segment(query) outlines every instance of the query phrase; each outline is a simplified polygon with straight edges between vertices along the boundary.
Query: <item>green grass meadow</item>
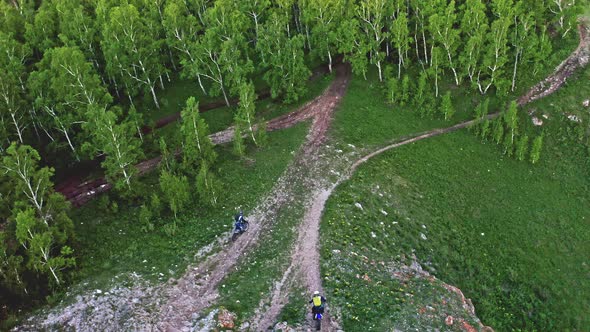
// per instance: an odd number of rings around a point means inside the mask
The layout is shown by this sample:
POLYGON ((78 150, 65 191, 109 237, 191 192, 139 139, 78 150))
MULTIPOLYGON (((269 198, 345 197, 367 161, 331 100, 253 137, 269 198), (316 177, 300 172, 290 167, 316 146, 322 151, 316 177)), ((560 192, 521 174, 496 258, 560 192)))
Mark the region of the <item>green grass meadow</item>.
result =
MULTIPOLYGON (((567 112, 583 116, 582 96, 590 96, 587 68, 570 79, 564 88, 553 95, 525 107, 550 116, 545 121, 545 142, 540 163, 533 164, 505 156, 500 146, 480 140, 467 130, 446 134, 392 150, 374 158, 359 168, 352 178, 341 185, 328 200, 322 223, 322 272, 328 295, 341 310, 345 330, 391 330, 402 312, 407 313, 408 301, 418 301, 407 288, 392 277, 387 264, 391 262, 408 263, 413 253, 424 267, 443 281, 460 288, 467 297, 473 300, 478 318, 498 331, 512 330, 563 331, 585 330, 590 324, 590 291, 588 254, 590 250, 590 161, 587 148, 587 126, 567 120, 561 113, 567 112), (366 273, 371 282, 362 279, 366 273)), ((414 112, 378 102, 367 104, 366 100, 377 100, 381 88, 377 84, 354 77, 340 110, 335 117, 333 136, 341 141, 371 150, 428 129, 450 126, 454 123, 436 119, 421 118, 414 112)), ((452 99, 458 111, 453 122, 466 117, 479 102, 477 97, 452 99)), ((527 132, 541 132, 540 128, 532 128, 526 112, 521 112, 522 128, 527 132)), ((495 100, 495 105, 506 105, 506 98, 495 100)))
MULTIPOLYGON (((241 206, 247 214, 270 189, 281 174, 306 135, 307 127, 305 123, 278 133, 270 133, 268 146, 260 149, 250 149, 247 159, 241 159, 232 155, 231 146, 222 146, 218 151, 220 159, 216 167, 223 185, 223 193, 219 205, 213 208, 203 206, 195 199, 191 209, 187 209, 180 215, 178 224, 179 228, 175 236, 167 236, 161 226, 172 221, 172 215, 165 215, 155 221, 156 229, 151 232, 142 232, 138 216, 139 206, 120 206, 116 213, 106 211, 100 207, 100 199, 76 210, 73 219, 76 225, 76 232, 79 245, 78 252, 79 279, 95 281, 99 284, 109 284, 112 277, 118 274, 135 272, 149 279, 156 280, 164 280, 183 272, 198 250, 233 228, 233 215, 241 206)), ((144 180, 157 186, 157 174, 153 173, 144 180)))

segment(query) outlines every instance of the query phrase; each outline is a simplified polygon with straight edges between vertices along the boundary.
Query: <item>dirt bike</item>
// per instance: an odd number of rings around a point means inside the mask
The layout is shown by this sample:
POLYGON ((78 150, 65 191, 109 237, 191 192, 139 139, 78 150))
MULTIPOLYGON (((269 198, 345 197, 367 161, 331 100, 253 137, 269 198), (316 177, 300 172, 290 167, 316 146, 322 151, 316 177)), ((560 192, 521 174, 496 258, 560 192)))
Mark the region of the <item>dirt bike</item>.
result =
POLYGON ((242 226, 241 228, 235 227, 231 238, 232 242, 236 240, 238 237, 238 236, 247 231, 247 230, 249 226, 249 222, 244 220, 244 221, 241 222, 242 226))
POLYGON ((318 331, 321 330, 321 321, 323 317, 323 314, 321 313, 318 313, 314 314, 314 318, 317 332, 318 331))
POLYGON ((313 312, 313 319, 315 322, 315 327, 317 331, 321 330, 321 322, 323 317, 323 310, 321 310, 322 312, 313 312))

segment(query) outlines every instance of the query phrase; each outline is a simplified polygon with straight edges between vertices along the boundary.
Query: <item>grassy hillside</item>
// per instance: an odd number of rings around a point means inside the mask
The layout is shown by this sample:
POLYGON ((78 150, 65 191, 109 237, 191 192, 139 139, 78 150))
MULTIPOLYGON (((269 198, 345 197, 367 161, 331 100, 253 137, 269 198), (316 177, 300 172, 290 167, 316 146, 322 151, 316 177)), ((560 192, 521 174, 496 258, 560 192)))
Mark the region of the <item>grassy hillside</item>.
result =
MULTIPOLYGON (((341 309, 345 330, 391 328, 410 302, 422 299, 391 276, 391 264, 410 263, 412 253, 432 273, 444 281, 458 287, 474 302, 477 313, 484 323, 498 330, 580 330, 590 325, 587 314, 590 310, 590 284, 584 281, 590 270, 587 259, 590 248, 590 178, 583 125, 564 119, 560 112, 581 113, 581 95, 590 95, 587 69, 560 92, 528 107, 548 116, 545 122, 546 139, 541 162, 535 165, 505 157, 498 145, 481 142, 466 130, 430 139, 392 150, 360 167, 355 175, 336 190, 328 202, 322 225, 322 269, 328 294, 341 309), (366 274, 371 283, 362 278, 366 274)), ((352 143, 366 142, 370 145, 423 130, 437 121, 415 123, 417 115, 397 110, 386 112, 387 106, 377 103, 362 107, 362 100, 373 100, 378 96, 369 89, 354 97, 354 89, 345 100, 342 112, 337 116, 336 135, 351 131, 343 140, 352 143), (363 107, 363 114, 352 111, 363 107), (354 117, 358 117, 358 124, 352 125, 354 117), (373 125, 373 131, 362 130, 373 125)))

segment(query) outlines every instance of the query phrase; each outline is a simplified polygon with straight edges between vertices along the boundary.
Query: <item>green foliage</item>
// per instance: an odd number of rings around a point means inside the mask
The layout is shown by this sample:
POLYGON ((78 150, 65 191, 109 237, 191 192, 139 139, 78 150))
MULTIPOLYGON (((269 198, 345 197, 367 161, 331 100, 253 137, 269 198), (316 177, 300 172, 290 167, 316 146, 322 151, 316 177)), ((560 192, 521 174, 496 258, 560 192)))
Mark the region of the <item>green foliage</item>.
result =
POLYGON ((175 221, 176 221, 178 212, 182 211, 189 201, 190 197, 189 184, 187 177, 182 175, 175 175, 164 170, 160 174, 159 184, 160 182, 160 187, 164 200, 168 203, 169 209, 173 212, 175 221))
POLYGON ((407 8, 400 9, 398 6, 396 18, 393 22, 392 29, 391 33, 393 37, 393 43, 398 52, 397 51, 398 61, 398 80, 401 76, 401 69, 402 65, 406 65, 408 59, 404 59, 404 54, 406 54, 409 49, 411 40, 409 33, 408 20, 406 12, 407 8))
POLYGON ((89 121, 83 125, 92 134, 92 141, 84 144, 83 148, 88 151, 106 154, 106 159, 100 164, 104 168, 108 181, 114 184, 115 188, 125 193, 131 194, 131 181, 137 171, 134 165, 142 156, 140 148, 141 141, 134 135, 135 129, 133 123, 127 122, 117 123, 117 118, 116 110, 109 110, 93 107, 88 113, 89 121))
POLYGON ((57 11, 54 2, 43 2, 31 19, 25 21, 25 33, 24 35, 27 43, 37 52, 41 53, 45 50, 50 49, 56 45, 58 32, 57 15, 57 11))
POLYGON ((439 112, 443 115, 445 120, 450 120, 453 116, 455 114, 455 110, 452 103, 451 96, 451 92, 449 91, 445 93, 445 94, 442 98, 441 104, 439 107, 439 112))
POLYGON ((120 83, 119 90, 124 90, 128 96, 133 97, 140 92, 151 94, 155 105, 159 108, 159 104, 155 94, 155 86, 159 77, 166 72, 162 52, 154 52, 163 46, 163 40, 159 38, 157 23, 152 21, 151 15, 140 15, 138 8, 131 4, 123 3, 108 9, 108 16, 101 29, 102 33, 101 48, 103 52, 106 64, 106 70, 110 77, 114 78, 120 83))
POLYGON ((212 171, 210 169, 207 163, 203 162, 200 169, 198 176, 197 174, 196 183, 197 191, 202 200, 206 203, 212 206, 216 206, 218 202, 221 191, 222 184, 212 171))
POLYGON ((322 60, 328 60, 330 72, 332 69, 333 56, 336 54, 340 36, 337 31, 345 18, 345 1, 339 0, 328 0, 326 1, 307 1, 300 3, 302 13, 301 16, 306 25, 311 27, 309 44, 311 44, 310 48, 314 55, 316 55, 322 60))
POLYGON ((538 162, 540 158, 543 144, 544 135, 542 134, 534 138, 531 149, 530 154, 530 162, 534 164, 538 162))
POLYGON ((486 120, 484 120, 488 113, 489 109, 489 100, 487 97, 484 101, 478 104, 474 111, 475 115, 475 119, 479 119, 481 122, 475 124, 471 126, 471 128, 477 136, 481 136, 483 139, 487 136, 489 128, 489 122, 486 120))
POLYGON ((30 280, 42 285, 48 282, 50 287, 63 287, 67 272, 75 265, 75 259, 71 257, 73 252, 68 245, 73 238, 73 224, 67 213, 69 206, 62 195, 53 192, 53 185, 49 178, 53 175, 53 169, 39 167, 40 156, 33 147, 13 143, 7 150, 2 162, 1 166, 7 176, 12 179, 16 185, 15 189, 18 194, 12 203, 12 211, 11 222, 15 224, 14 239, 11 235, 1 236, 3 265, 14 268, 14 273, 0 273, 0 276, 14 278, 18 281, 0 279, 0 285, 16 292, 23 290, 28 294, 26 286, 21 280, 32 270, 47 278, 45 282, 42 278, 30 280), (6 245, 15 240, 24 248, 24 252, 8 250, 6 245), (20 263, 25 263, 27 267, 20 267, 20 263), (11 256, 19 256, 22 258, 11 258, 11 256))
POLYGON ((268 144, 268 139, 269 137, 267 133, 267 124, 268 123, 263 120, 257 124, 256 139, 257 143, 258 141, 259 146, 264 146, 268 144))
POLYGON ((139 216, 138 218, 141 225, 141 227, 142 231, 146 232, 153 231, 154 229, 154 224, 152 220, 153 216, 153 214, 151 210, 148 206, 144 205, 142 205, 140 209, 139 216))
POLYGON ((176 160, 171 154, 167 146, 167 145, 166 141, 164 137, 160 137, 159 144, 159 149, 161 157, 160 167, 161 167, 170 172, 171 171, 175 169, 176 160))
POLYGON ((402 107, 407 105, 410 99, 410 91, 413 90, 410 79, 408 75, 404 75, 404 76, 401 83, 401 92, 400 99, 399 103, 402 107))
POLYGON ((427 93, 427 73, 423 71, 421 71, 419 76, 417 86, 415 91, 413 95, 413 101, 414 105, 418 108, 419 112, 422 113, 422 106, 424 103, 427 93))
POLYGON ((528 135, 522 135, 519 139, 516 146, 516 158, 520 161, 521 161, 525 160, 527 151, 528 149, 528 143, 529 139, 528 135))
POLYGON ((252 82, 248 82, 243 84, 240 88, 240 100, 235 117, 236 127, 243 128, 245 129, 247 137, 251 139, 257 147, 261 144, 256 139, 260 130, 254 123, 256 110, 255 109, 255 103, 256 97, 254 86, 252 82))
POLYGON ((504 137, 504 126, 501 119, 497 119, 493 121, 492 122, 492 138, 496 143, 497 144, 501 144, 502 141, 504 137))
POLYGON ((186 101, 186 108, 181 112, 182 122, 180 130, 184 139, 183 152, 183 168, 190 174, 196 174, 200 163, 205 162, 211 164, 215 161, 217 155, 213 148, 213 144, 209 136, 209 129, 204 119, 201 118, 198 107, 198 103, 193 96, 186 101))
POLYGON ((162 208, 162 203, 157 193, 152 193, 149 204, 150 208, 154 215, 158 216, 161 214, 162 208))
POLYGON ((393 104, 396 104, 400 98, 401 91, 400 90, 399 83, 399 79, 398 79, 394 77, 389 77, 386 82, 387 86, 387 89, 388 101, 393 104))
POLYGON ((264 79, 270 87, 272 97, 276 98, 280 96, 287 103, 295 102, 305 94, 306 90, 306 81, 309 77, 311 73, 304 63, 303 58, 304 38, 301 34, 289 38, 285 35, 284 26, 280 18, 273 15, 266 26, 262 29, 263 33, 260 37, 257 47, 265 53, 269 68, 264 75, 264 79))
POLYGON ((243 135, 241 126, 237 123, 234 127, 234 131, 233 148, 234 153, 239 156, 243 156, 245 153, 245 147, 243 135))

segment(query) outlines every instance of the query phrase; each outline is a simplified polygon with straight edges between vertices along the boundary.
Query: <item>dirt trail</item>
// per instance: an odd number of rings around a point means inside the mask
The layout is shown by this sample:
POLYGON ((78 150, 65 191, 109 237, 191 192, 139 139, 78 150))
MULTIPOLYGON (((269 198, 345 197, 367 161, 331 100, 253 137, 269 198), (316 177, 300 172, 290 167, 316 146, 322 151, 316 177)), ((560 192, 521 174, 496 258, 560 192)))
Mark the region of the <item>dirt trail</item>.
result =
MULTIPOLYGON (((157 326, 160 331, 175 331, 190 327, 192 315, 211 305, 218 296, 217 285, 238 262, 241 253, 246 252, 256 243, 263 229, 268 228, 276 219, 281 208, 290 204, 297 195, 293 191, 293 183, 301 183, 313 187, 313 182, 320 183, 316 181, 310 181, 309 175, 310 171, 315 165, 314 161, 318 160, 316 153, 323 142, 328 128, 332 112, 340 100, 345 91, 351 71, 347 65, 341 65, 336 68, 337 72, 335 81, 322 95, 289 116, 283 117, 276 121, 269 123, 269 127, 274 130, 287 127, 309 118, 314 117, 310 130, 305 142, 292 164, 288 168, 262 204, 254 210, 250 217, 250 229, 235 242, 228 245, 219 253, 214 255, 198 266, 188 270, 186 274, 180 278, 176 285, 166 291, 165 295, 168 300, 162 307, 163 311, 159 313, 157 326)), ((230 129, 215 138, 215 142, 219 143, 234 136, 230 129)), ((319 258, 314 263, 319 262, 319 258)))
MULTIPOLYGON (((55 190, 61 193, 75 206, 80 206, 92 199, 98 194, 105 192, 112 189, 112 185, 103 177, 95 179, 82 180, 88 176, 89 169, 99 170, 104 157, 99 157, 89 161, 85 161, 80 164, 87 172, 79 174, 78 169, 73 170, 75 174, 55 185, 55 190)), ((148 134, 154 130, 165 126, 180 119, 182 113, 178 112, 159 119, 154 123, 154 127, 148 126, 141 127, 142 134, 148 134)), ((160 161, 160 156, 152 159, 141 162, 136 165, 141 175, 157 167, 160 161)), ((200 113, 227 106, 223 100, 220 100, 201 105, 199 108, 200 113)), ((309 81, 314 81, 323 76, 329 73, 328 65, 320 65, 314 69, 309 81)), ((258 100, 262 100, 271 97, 270 90, 263 90, 258 96, 258 100)), ((285 128, 280 126, 280 122, 276 122, 276 124, 268 130, 275 130, 285 128)), ((343 57, 339 55, 334 62, 335 66, 341 64, 343 57)), ((238 103, 238 98, 230 98, 230 104, 235 105, 238 103)), ((233 128, 228 132, 233 134, 233 128)), ((223 142, 230 142, 231 139, 223 142)), ((295 124, 291 121, 291 125, 295 124)), ((309 116, 303 119, 309 118, 309 116)))
MULTIPOLYGON (((308 203, 303 222, 299 225, 298 239, 293 248, 290 265, 273 291, 270 301, 273 305, 260 311, 250 322, 253 330, 262 330, 273 324, 286 303, 292 283, 300 280, 309 292, 322 289, 319 265, 319 226, 325 203, 335 188, 353 174, 357 167, 371 158, 386 151, 421 140, 464 128, 480 120, 467 121, 448 128, 437 129, 388 145, 361 158, 352 163, 341 158, 339 165, 330 164, 334 159, 322 158, 323 148, 332 113, 345 93, 350 75, 350 66, 340 64, 336 69, 336 78, 330 87, 320 96, 294 112, 269 122, 269 131, 285 128, 307 119, 314 118, 310 131, 305 142, 292 163, 277 182, 269 195, 250 215, 251 224, 250 230, 233 243, 223 246, 220 252, 209 257, 196 267, 191 268, 179 279, 155 289, 150 288, 143 305, 134 307, 131 316, 127 311, 125 325, 137 330, 179 331, 191 329, 191 325, 201 311, 212 304, 218 296, 217 286, 226 274, 238 264, 240 255, 253 247, 264 229, 272 225, 282 207, 287 206, 299 198, 293 190, 295 183, 305 185, 313 195, 305 197, 308 203), (334 167, 344 167, 345 171, 334 181, 330 182, 326 177, 325 171, 334 167), (149 310, 156 308, 155 313, 149 310)), ((57 318, 61 327, 68 326, 78 330, 89 330, 80 326, 72 325, 72 321, 83 322, 88 319, 82 309, 64 313, 65 319, 57 318)), ((234 130, 230 129, 211 136, 217 144, 230 141, 234 130)), ((327 314, 322 326, 323 330, 338 330, 338 323, 327 314)), ((157 158, 146 162, 144 170, 148 170, 159 162, 157 158)), ((105 330, 119 322, 112 320, 103 322, 105 330)), ((587 39, 587 30, 580 29, 581 39, 587 39)), ((549 77, 544 82, 558 82, 559 78, 553 79, 549 77)), ((532 97, 523 99, 523 104, 536 99, 532 97)), ((564 77, 560 70, 552 75, 564 77)), ((488 119, 499 115, 489 114, 488 119)), ((115 317, 121 313, 115 312, 115 317)), ((222 245, 228 241, 221 241, 222 245)))
MULTIPOLYGON (((109 291, 113 295, 103 296, 98 301, 94 293, 80 297, 74 304, 63 309, 58 313, 50 313, 47 318, 39 317, 41 321, 30 326, 68 326, 80 331, 88 331, 99 327, 105 330, 129 329, 136 330, 180 331, 189 330, 201 311, 212 304, 219 295, 217 289, 219 283, 238 263, 242 253, 247 252, 255 245, 263 229, 269 229, 276 219, 281 209, 293 203, 295 198, 300 199, 293 184, 297 183, 308 188, 313 188, 321 185, 322 180, 318 175, 314 178, 309 175, 315 173, 314 169, 321 168, 322 159, 317 153, 325 139, 332 113, 344 94, 350 77, 350 67, 344 63, 335 66, 336 76, 333 82, 321 95, 294 112, 271 121, 268 125, 268 130, 277 130, 289 127, 307 119, 314 118, 306 140, 292 162, 260 205, 249 214, 250 229, 231 244, 227 238, 210 246, 221 249, 218 253, 211 255, 196 267, 189 267, 184 275, 177 280, 172 280, 161 286, 148 288, 144 285, 124 290, 124 294, 135 294, 132 306, 124 305, 125 299, 113 294, 121 291, 109 291), (112 303, 99 315, 87 316, 85 312, 94 310, 96 305, 104 306, 104 303, 112 303), (126 316, 124 320, 112 319, 126 316)), ((213 141, 217 144, 233 139, 233 128, 227 130, 213 135, 213 141)), ((84 200, 89 200, 98 190, 107 191, 109 184, 97 180, 92 183, 99 186, 86 193, 81 194, 84 200)), ((139 172, 147 172, 159 163, 159 157, 138 164, 139 172)), ((28 327, 24 326, 20 329, 26 331, 28 327)))
POLYGON ((572 74, 579 69, 586 66, 590 60, 590 29, 589 22, 582 21, 578 26, 580 41, 576 50, 558 66, 550 76, 533 87, 525 94, 518 99, 518 105, 521 106, 525 104, 544 97, 554 92, 561 87, 572 74))
MULTIPOLYGON (((582 21, 578 26, 580 41, 577 49, 560 64, 550 76, 537 84, 517 100, 518 105, 521 106, 551 94, 560 88, 573 73, 588 64, 590 60, 590 28, 588 22, 582 21)), ((69 179, 70 183, 56 186, 75 207, 82 205, 101 193, 110 190, 112 186, 105 178, 101 178, 80 183, 80 178, 69 179)), ((322 100, 320 96, 293 112, 267 122, 267 129, 271 131, 283 129, 315 116, 316 112, 312 109, 322 100)), ((230 127, 225 130, 215 133, 210 136, 215 144, 229 143, 233 138, 234 127, 230 127)), ((157 167, 160 161, 160 156, 152 159, 141 162, 136 165, 140 174, 146 173, 157 167)), ((178 119, 179 113, 165 118, 158 122, 162 126, 178 119)), ((320 68, 314 76, 325 71, 320 68)))
MULTIPOLYGON (((273 290, 269 301, 272 305, 262 309, 249 321, 255 330, 261 330, 275 323, 283 307, 288 303, 289 293, 289 286, 293 284, 297 278, 303 281, 304 287, 310 291, 317 290, 322 291, 320 270, 319 263, 320 259, 319 250, 319 226, 325 203, 335 188, 344 181, 348 180, 359 166, 370 159, 389 150, 422 140, 468 127, 484 119, 474 119, 449 127, 432 130, 394 143, 381 148, 355 161, 343 175, 332 185, 313 192, 303 220, 298 228, 298 238, 291 255, 291 264, 273 290)), ((520 106, 553 93, 562 86, 566 79, 578 69, 585 66, 588 62, 590 39, 587 26, 580 24, 579 28, 580 38, 580 45, 555 71, 555 72, 533 88, 518 100, 520 106)), ((322 324, 322 330, 330 331, 339 329, 337 321, 330 318, 328 314, 322 324)), ((485 119, 492 119, 499 116, 500 112, 487 115, 485 119)))

